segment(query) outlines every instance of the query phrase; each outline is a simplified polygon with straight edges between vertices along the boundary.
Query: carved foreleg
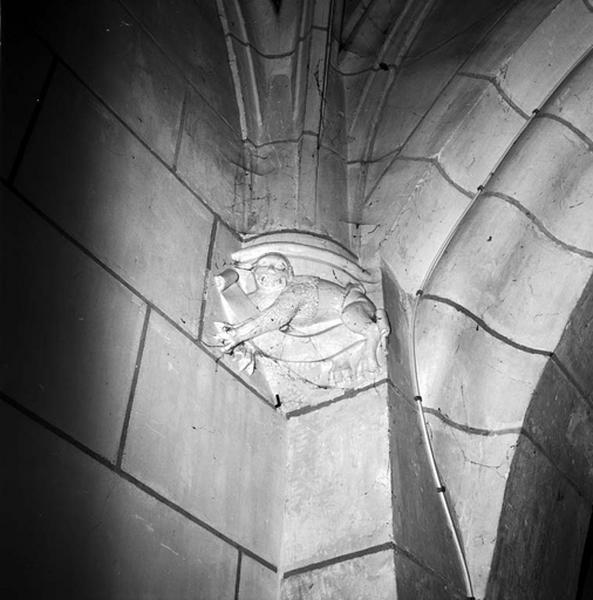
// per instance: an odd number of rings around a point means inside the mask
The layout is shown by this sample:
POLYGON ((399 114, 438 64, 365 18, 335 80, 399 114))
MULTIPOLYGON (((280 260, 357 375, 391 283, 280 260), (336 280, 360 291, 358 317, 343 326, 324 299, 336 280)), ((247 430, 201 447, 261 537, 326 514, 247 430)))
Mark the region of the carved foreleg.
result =
POLYGON ((297 313, 299 309, 299 302, 297 297, 289 291, 284 291, 276 300, 272 305, 258 316, 235 326, 224 323, 218 336, 223 344, 223 351, 228 353, 241 343, 259 336, 263 334, 278 330, 288 325, 297 313))

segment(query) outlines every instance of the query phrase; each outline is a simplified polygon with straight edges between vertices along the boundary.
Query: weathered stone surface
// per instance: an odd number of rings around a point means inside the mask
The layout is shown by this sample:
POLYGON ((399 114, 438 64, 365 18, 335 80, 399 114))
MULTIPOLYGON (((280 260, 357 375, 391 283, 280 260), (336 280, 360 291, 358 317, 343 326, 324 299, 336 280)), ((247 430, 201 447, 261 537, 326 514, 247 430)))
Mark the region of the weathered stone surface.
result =
MULTIPOLYGON (((399 70, 396 82, 391 88, 377 128, 377 135, 373 145, 373 158, 378 158, 402 145, 451 78, 469 56, 508 4, 508 0, 487 3, 482 0, 467 3, 459 0, 436 3, 416 37, 399 70)), ((354 154, 352 158, 358 158, 360 154, 354 154)))
POLYGON ((197 335, 212 216, 138 140, 131 134, 66 71, 59 69, 46 101, 16 184, 29 199, 106 264, 193 335, 197 335))
POLYGON ((501 85, 510 98, 527 113, 539 107, 542 102, 570 71, 577 59, 585 53, 590 47, 593 34, 593 20, 590 12, 582 1, 563 0, 552 10, 520 47, 520 49, 504 67, 503 73, 500 77, 501 85))
POLYGON ((575 597, 581 557, 591 511, 590 503, 581 498, 557 469, 523 436, 518 446, 505 493, 503 509, 497 534, 496 548, 486 598, 494 600, 501 598, 536 600, 571 600, 575 597))
POLYGON ((206 104, 201 96, 192 90, 188 95, 177 166, 177 171, 182 179, 218 214, 229 224, 238 229, 242 229, 243 214, 242 199, 238 191, 238 185, 243 174, 243 164, 240 140, 234 131, 206 104))
POLYGON ((480 45, 472 54, 463 66, 463 71, 482 74, 488 76, 495 77, 504 76, 504 71, 508 63, 514 60, 521 60, 521 50, 523 45, 561 0, 525 0, 515 4, 506 12, 480 45))
POLYGON ((465 190, 475 191, 485 180, 525 122, 525 118, 512 109, 491 83, 483 80, 466 77, 455 77, 439 97, 402 151, 404 155, 436 158, 450 178, 465 190), (496 127, 491 126, 495 121, 496 127))
POLYGON ((425 291, 454 300, 482 319, 497 332, 519 343, 535 348, 551 351, 556 346, 566 322, 593 270, 593 262, 554 243, 515 207, 498 198, 485 195, 465 216, 425 291))
POLYGON ((1 161, 0 169, 3 176, 7 177, 12 168, 21 142, 36 105, 45 80, 48 75, 52 57, 49 51, 36 39, 28 33, 23 32, 11 18, 10 10, 4 13, 4 23, 10 23, 10 26, 5 26, 2 36, 2 70, 1 74, 2 96, 1 161), (23 63, 27 65, 26 69, 21 68, 23 63))
POLYGON ((420 288, 433 260, 456 222, 471 200, 447 182, 432 163, 423 161, 397 160, 391 165, 370 197, 363 214, 363 259, 371 258, 379 251, 393 272, 398 282, 406 292, 413 294, 420 288))
POLYGON ((476 597, 483 598, 491 566, 506 482, 519 434, 481 435, 454 428, 431 414, 427 415, 435 456, 459 529, 476 597))
POLYGON ((384 303, 384 308, 388 316, 391 331, 386 341, 387 347, 387 373, 389 378, 398 390, 408 397, 413 397, 413 392, 411 372, 412 367, 410 353, 410 328, 411 308, 408 299, 393 276, 390 269, 384 265, 382 269, 382 287, 384 303))
POLYGON ((124 0, 123 3, 128 9, 150 33, 168 56, 172 58, 210 107, 215 109, 237 134, 239 134, 239 119, 235 93, 225 43, 215 0, 202 0, 195 2, 188 0, 168 0, 155 3, 138 0, 124 0))
POLYGON ((349 225, 345 161, 337 153, 322 146, 319 150, 317 173, 315 224, 314 230, 325 234, 348 247, 350 246, 350 229, 349 225))
POLYGON ((488 183, 485 193, 493 192, 510 196, 533 214, 551 234, 565 244, 587 251, 593 252, 593 160, 593 154, 587 144, 564 125, 550 119, 543 118, 533 121, 507 155, 505 160, 488 183))
POLYGON ((591 139, 593 135, 593 80, 592 76, 593 62, 593 56, 589 53, 588 57, 573 69, 569 75, 546 103, 544 107, 544 113, 554 115, 567 121, 591 139))
POLYGON ((2 189, 2 268, 4 280, 1 304, 0 378, 2 390, 14 399, 81 442, 112 461, 116 456, 137 355, 145 308, 143 303, 17 199, 2 189))
POLYGON ((284 520, 283 564, 287 570, 369 547, 392 539, 391 476, 389 453, 389 429, 387 390, 385 384, 310 413, 288 419, 288 462, 286 500, 284 520))
POLYGON ((149 325, 141 370, 139 375, 125 454, 124 469, 226 535, 273 563, 277 563, 280 543, 285 461, 285 439, 284 422, 281 416, 257 397, 160 317, 153 314, 149 325))
POLYGON ((593 503, 593 409, 590 403, 580 396, 578 392, 554 363, 550 360, 537 387, 525 419, 525 428, 529 436, 546 454, 589 501, 593 503))
MULTIPOLYGON (((322 105, 322 111, 321 115, 323 119, 320 131, 321 145, 332 150, 338 155, 342 157, 347 157, 348 151, 347 124, 345 98, 343 79, 336 69, 335 64, 337 61, 337 46, 333 45, 331 46, 332 53, 331 64, 328 69, 326 86, 325 101, 322 105)), ((317 3, 316 7, 323 7, 324 3, 317 3)))
POLYGON ((569 319, 555 352, 560 361, 576 379, 581 388, 588 397, 593 397, 593 357, 593 321, 591 317, 593 313, 593 277, 586 285, 580 298, 569 319))
MULTIPOLYGON (((428 461, 428 451, 421 431, 417 404, 412 399, 390 390, 390 418, 393 503, 394 537, 397 546, 404 549, 443 580, 448 582, 451 589, 463 591, 463 581, 452 537, 428 461)), ((412 576, 408 571, 419 570, 412 564, 408 569, 404 563, 402 573, 397 569, 398 588, 400 580, 406 589, 414 589, 417 585, 407 578, 412 576)), ((418 590, 428 583, 422 577, 418 581, 418 590)), ((425 591, 424 597, 432 597, 425 591)))
MULTIPOLYGON (((305 229, 311 227, 315 214, 305 214, 301 211, 297 212, 298 189, 296 183, 299 161, 299 143, 295 141, 281 141, 250 150, 250 191, 247 202, 244 230, 248 233, 261 233, 266 231, 296 228, 299 221, 304 224, 305 229)), ((304 203, 307 208, 314 208, 314 203, 310 201, 304 203)))
POLYGON ((1 590, 10 598, 149 598, 182 599, 199 597, 204 600, 233 600, 238 551, 201 527, 189 521, 51 433, 2 404, 0 408, 2 433, 2 455, 11 459, 3 460, 0 472, 3 490, 0 514, 3 532, 0 543, 0 555, 4 570, 1 590))
POLYGON ((289 577, 282 580, 281 600, 324 600, 331 598, 346 600, 391 600, 397 597, 394 557, 392 549, 379 552, 355 558, 289 577))
POLYGON ((487 430, 497 430, 521 427, 533 391, 548 360, 546 356, 523 352, 497 339, 485 331, 471 319, 453 308, 442 303, 423 299, 418 308, 415 337, 419 387, 425 407, 439 411, 443 417, 462 427, 472 427, 487 430))
MULTIPOLYGON (((402 553, 395 551, 395 564, 397 595, 393 597, 403 600, 418 600, 422 599, 439 600, 467 600, 467 596, 457 590, 448 583, 411 560, 402 553)), ((370 596, 368 600, 373 600, 370 596)))
POLYGON ((318 131, 320 124, 320 116, 323 110, 322 104, 327 100, 321 94, 326 90, 322 87, 324 81, 325 69, 330 67, 325 64, 325 58, 328 42, 326 30, 313 29, 311 32, 311 38, 309 42, 309 60, 317 66, 313 69, 309 68, 306 75, 307 79, 306 89, 305 112, 305 117, 303 125, 303 129, 309 131, 318 131))
POLYGON ((278 574, 265 567, 248 556, 243 555, 241 562, 239 592, 236 600, 278 600, 280 582, 278 574))
POLYGON ((143 31, 137 22, 115 1, 96 2, 92 0, 84 0, 73 4, 65 0, 60 0, 49 5, 39 14, 38 27, 43 35, 63 58, 77 73, 122 119, 142 139, 168 164, 172 166, 179 129, 185 85, 181 73, 143 31))
MULTIPOLYGON (((303 134, 299 144, 299 157, 297 190, 298 198, 296 207, 297 221, 304 229, 313 229, 325 222, 332 228, 332 218, 327 219, 327 213, 322 220, 318 216, 318 208, 322 210, 324 201, 330 210, 335 206, 337 198, 346 198, 344 173, 326 167, 324 175, 329 181, 323 179, 317 175, 320 164, 320 152, 318 135, 303 134), (326 197, 318 199, 318 184, 330 192, 326 197), (338 184, 335 194, 332 188, 332 184, 338 184)), ((346 205, 341 216, 346 219, 346 205)), ((340 215, 339 211, 336 216, 340 215)))

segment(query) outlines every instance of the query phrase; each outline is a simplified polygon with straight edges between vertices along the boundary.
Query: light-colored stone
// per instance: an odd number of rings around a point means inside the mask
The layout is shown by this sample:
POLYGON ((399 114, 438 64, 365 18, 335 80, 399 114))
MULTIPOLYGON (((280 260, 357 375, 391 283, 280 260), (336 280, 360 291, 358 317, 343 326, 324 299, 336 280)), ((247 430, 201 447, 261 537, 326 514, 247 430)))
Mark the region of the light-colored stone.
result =
POLYGON ((582 250, 593 252, 593 160, 593 154, 585 143, 565 126, 553 120, 542 118, 534 121, 511 150, 488 184, 485 193, 494 192, 510 196, 533 214, 551 234, 564 243, 582 250))
MULTIPOLYGON (((593 56, 590 52, 585 59, 578 65, 574 69, 546 103, 543 109, 543 113, 554 115, 567 121, 590 139, 593 139, 593 85, 592 80, 593 56)), ((590 14, 589 19, 593 20, 590 14)))
MULTIPOLYGON (((449 588, 462 592, 464 588, 461 570, 453 539, 430 466, 428 451, 423 437, 417 403, 410 396, 406 397, 399 392, 390 389, 390 426, 391 446, 390 450, 392 473, 394 536, 395 543, 417 561, 424 565, 439 578, 448 583, 449 588)), ((397 571, 398 583, 407 588, 415 588, 414 582, 408 580, 407 570, 404 566, 404 572, 397 571)))
POLYGON ((236 229, 241 229, 243 224, 243 210, 240 184, 245 175, 240 138, 203 99, 199 94, 191 90, 188 96, 177 165, 178 174, 223 220, 236 229))
POLYGON ((248 556, 243 554, 241 561, 239 592, 236 600, 278 600, 280 584, 280 576, 248 556))
POLYGON ((3 484, 3 498, 0 510, 3 532, 0 542, 0 557, 4 566, 2 589, 8 598, 155 598, 184 600, 198 597, 202 600, 233 600, 237 562, 237 550, 198 525, 192 522, 47 430, 2 403, 0 409, 2 455, 11 459, 3 460, 0 473, 3 484))
POLYGON ((216 287, 215 277, 226 269, 232 267, 232 254, 241 249, 241 243, 239 239, 229 228, 219 221, 216 225, 215 237, 212 252, 210 268, 207 275, 205 290, 203 325, 201 336, 201 341, 217 359, 222 361, 231 369, 249 386, 255 389, 268 399, 273 400, 269 386, 262 372, 257 370, 250 374, 248 372, 237 369, 231 356, 223 353, 221 344, 216 338, 217 331, 214 323, 225 319, 225 309, 220 295, 216 287))
POLYGON ((590 48, 593 34, 593 19, 590 12, 582 1, 563 0, 552 10, 520 47, 513 57, 504 67, 500 76, 501 85, 510 98, 527 113, 539 107, 546 98, 570 71, 581 56, 590 48))
MULTIPOLYGON (((297 227, 297 190, 296 182, 298 175, 296 170, 299 163, 298 151, 299 143, 291 141, 274 143, 250 151, 250 193, 247 200, 245 223, 245 233, 260 233, 266 231, 285 229, 293 229, 297 227)), ((314 214, 305 215, 299 214, 298 219, 309 227, 314 220, 314 214)), ((307 206, 315 206, 310 201, 307 206)))
POLYGON ((511 433, 491 436, 479 435, 453 428, 431 414, 426 414, 438 467, 448 494, 455 518, 458 524, 476 598, 483 598, 489 577, 506 483, 519 434, 511 433))
POLYGON ((320 128, 321 146, 332 150, 339 156, 346 158, 348 153, 347 134, 346 103, 343 80, 335 68, 337 47, 332 45, 331 50, 332 54, 330 59, 331 63, 327 72, 327 78, 325 100, 322 113, 323 120, 320 128))
POLYGON ((512 109, 491 83, 484 80, 458 76, 446 87, 403 149, 402 154, 407 156, 436 158, 448 176, 463 189, 474 191, 482 184, 524 124, 525 118, 512 109))
POLYGON ((394 557, 392 549, 379 552, 355 558, 285 578, 282 583, 281 600, 325 600, 329 598, 344 600, 391 600, 397 597, 394 557))
POLYGON ((231 255, 233 266, 216 274, 213 282, 220 297, 216 305, 218 313, 210 311, 208 317, 215 320, 207 324, 209 346, 233 358, 237 369, 250 374, 261 370, 270 388, 272 405, 281 396, 283 409, 290 411, 309 405, 317 390, 348 389, 365 386, 384 378, 384 342, 391 331, 385 311, 374 306, 366 286, 377 292, 379 275, 361 268, 348 251, 327 239, 310 235, 285 232, 267 235, 248 241, 244 247, 231 255))
POLYGON ((414 294, 422 285, 431 265, 455 224, 471 200, 445 180, 434 165, 428 162, 418 161, 396 160, 389 169, 371 196, 363 214, 363 259, 372 257, 379 250, 383 259, 390 267, 398 282, 407 293, 414 294))
POLYGON ((387 374, 398 390, 408 397, 413 397, 411 353, 410 342, 410 330, 411 308, 407 297, 396 281, 389 267, 384 265, 382 269, 382 288, 384 299, 384 309, 387 313, 392 331, 387 339, 387 374))
POLYGON ((17 186, 33 203, 143 295, 167 313, 182 327, 193 335, 197 335, 212 216, 138 140, 131 134, 66 71, 59 68, 45 102, 17 181, 17 186))
POLYGON ((318 201, 318 183, 325 184, 329 187, 337 181, 337 189, 326 198, 328 207, 334 207, 336 198, 345 197, 345 191, 340 193, 345 187, 344 182, 337 177, 332 177, 333 173, 326 170, 325 176, 330 176, 330 182, 323 181, 318 174, 320 163, 320 152, 318 136, 314 135, 304 134, 301 138, 299 145, 298 184, 298 199, 296 209, 297 215, 296 219, 302 229, 314 230, 323 223, 327 222, 331 229, 338 223, 331 224, 332 219, 320 218, 319 209, 323 208, 323 204, 318 201))
POLYGON ((116 458, 139 345, 145 310, 144 303, 18 200, 2 188, 2 269, 5 280, 2 295, 2 342, 0 346, 0 378, 2 391, 41 417, 113 462, 116 458))
POLYGON ((508 483, 496 541, 496 550, 487 591, 487 598, 523 598, 527 600, 570 600, 575 599, 582 554, 591 512, 591 504, 580 496, 562 475, 530 441, 522 437, 519 442, 508 483))
POLYGON ((392 539, 391 476, 389 454, 388 404, 386 385, 382 385, 313 412, 288 419, 288 440, 289 448, 282 565, 288 570, 386 542, 392 539))
POLYGON ((316 185, 316 221, 317 225, 315 229, 348 247, 350 246, 350 234, 346 171, 346 167, 344 159, 333 151, 322 146, 319 150, 316 185))
POLYGON ((533 391, 548 360, 546 356, 527 353, 509 345, 486 332, 471 319, 452 307, 427 299, 420 302, 416 318, 415 343, 415 353, 418 369, 419 389, 425 406, 439 411, 446 418, 461 426, 489 430, 520 428, 533 391))
POLYGON ((285 461, 285 431, 282 417, 191 342, 158 316, 152 314, 130 424, 123 468, 213 527, 272 563, 277 563, 280 544, 285 461))
POLYGON ((494 330, 518 343, 534 348, 550 351, 556 346, 566 322, 593 270, 593 261, 568 251, 551 240, 515 207, 498 198, 485 196, 468 212, 448 247, 447 252, 439 262, 431 280, 425 291, 454 300, 482 319, 494 330))

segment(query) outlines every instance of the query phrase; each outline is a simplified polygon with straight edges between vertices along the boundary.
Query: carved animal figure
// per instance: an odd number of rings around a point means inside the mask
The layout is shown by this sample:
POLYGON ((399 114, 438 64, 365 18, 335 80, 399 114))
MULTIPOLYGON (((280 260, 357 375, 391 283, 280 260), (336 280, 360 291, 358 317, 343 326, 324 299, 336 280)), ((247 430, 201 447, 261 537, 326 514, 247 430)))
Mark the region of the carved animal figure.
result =
POLYGON ((286 331, 292 326, 296 327, 310 325, 337 318, 349 329, 365 338, 365 344, 362 354, 363 358, 359 367, 362 371, 373 372, 378 369, 377 350, 389 330, 384 311, 378 311, 361 286, 344 287, 321 278, 310 276, 295 276, 291 264, 285 256, 274 252, 261 256, 252 269, 257 289, 249 295, 261 314, 235 326, 225 323, 220 327, 218 337, 222 344, 224 352, 231 353, 237 345, 266 333, 278 330, 286 331))

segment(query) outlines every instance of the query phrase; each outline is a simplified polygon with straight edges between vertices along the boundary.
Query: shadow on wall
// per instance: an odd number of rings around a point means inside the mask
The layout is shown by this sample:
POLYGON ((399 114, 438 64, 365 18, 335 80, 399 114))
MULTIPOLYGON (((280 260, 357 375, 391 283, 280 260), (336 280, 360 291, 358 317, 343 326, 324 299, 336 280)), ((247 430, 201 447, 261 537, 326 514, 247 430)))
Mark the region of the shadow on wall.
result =
MULTIPOLYGON (((35 6, 14 1, 2 4, 2 319, 0 337, 0 404, 4 460, 1 473, 5 491, 0 510, 4 527, 0 549, 5 572, 0 588, 10 598, 104 598, 141 597, 218 599, 222 597, 275 597, 280 510, 266 512, 265 522, 254 520, 255 484, 268 494, 281 494, 282 424, 275 412, 219 365, 199 342, 204 286, 216 230, 229 232, 189 178, 183 179, 190 163, 209 171, 208 184, 225 192, 234 185, 234 173, 218 171, 224 138, 236 138, 231 80, 215 54, 227 55, 214 7, 181 1, 163 20, 177 19, 179 35, 172 39, 169 28, 159 29, 158 3, 110 2, 56 2, 35 6), (209 109, 211 126, 226 133, 209 137, 210 153, 195 144, 193 110, 204 118, 209 109), (179 39, 213 39, 201 57, 193 44, 184 48, 179 39), (198 90, 194 83, 214 67, 219 75, 198 90), (221 98, 219 105, 202 110, 214 98, 221 98)), ((207 197, 216 209, 219 197, 207 197)))

